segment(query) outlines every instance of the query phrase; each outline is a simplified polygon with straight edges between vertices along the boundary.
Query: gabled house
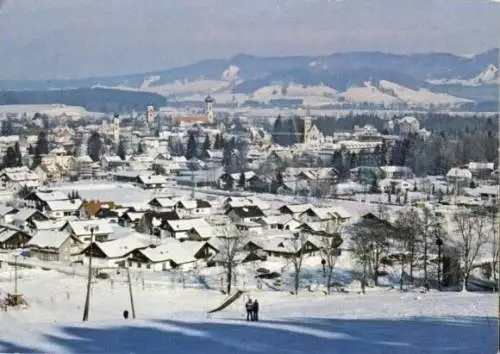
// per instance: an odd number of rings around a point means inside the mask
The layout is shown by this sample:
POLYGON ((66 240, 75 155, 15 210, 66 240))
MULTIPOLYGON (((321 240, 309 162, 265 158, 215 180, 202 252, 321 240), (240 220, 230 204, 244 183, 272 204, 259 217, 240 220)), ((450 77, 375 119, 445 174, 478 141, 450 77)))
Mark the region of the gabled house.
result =
POLYGON ((165 211, 161 212, 155 211, 145 211, 142 215, 138 223, 138 228, 141 232, 154 235, 161 237, 162 232, 162 228, 164 228, 168 220, 180 220, 181 218, 177 212, 178 211, 165 211))
POLYGON ((32 236, 25 232, 21 230, 13 229, 15 228, 0 227, 0 249, 14 249, 23 248, 26 244, 32 237, 32 236))
POLYGON ((263 211, 269 210, 271 207, 269 203, 265 201, 253 196, 249 197, 234 197, 232 196, 225 199, 223 203, 224 209, 227 210, 230 208, 234 207, 257 206, 263 211))
POLYGON ((258 193, 269 193, 271 190, 272 185, 272 181, 273 180, 268 177, 261 175, 255 175, 246 181, 246 187, 248 191, 250 191, 258 193))
POLYGON ((313 255, 320 251, 320 245, 310 239, 305 240, 302 245, 296 244, 293 239, 276 237, 276 238, 267 239, 261 240, 255 240, 254 244, 261 248, 262 250, 270 256, 275 257, 289 258, 294 257, 300 252, 306 255, 313 255))
POLYGON ((38 188, 40 185, 40 179, 38 175, 29 169, 25 166, 21 167, 4 168, 0 172, 0 187, 7 188, 14 190, 18 190, 25 186, 29 188, 38 188))
POLYGON ((56 219, 59 218, 63 218, 71 216, 76 216, 79 210, 83 203, 80 199, 73 199, 71 200, 61 200, 47 201, 46 206, 44 211, 46 215, 50 218, 56 219))
POLYGON ((92 229, 95 241, 106 241, 113 232, 112 225, 105 220, 99 220, 83 220, 67 221, 64 226, 59 230, 65 232, 77 237, 82 241, 87 242, 91 240, 92 229))
POLYGON ((144 189, 158 189, 166 187, 168 182, 165 176, 157 175, 139 175, 137 178, 137 184, 144 189))
POLYGON ((467 166, 467 168, 471 173, 474 178, 483 179, 489 178, 494 170, 494 163, 490 162, 470 162, 467 166))
POLYGON ((112 156, 108 155, 105 155, 101 157, 100 162, 103 169, 109 170, 125 166, 127 163, 127 161, 122 160, 119 156, 113 155, 112 156))
MULTIPOLYGON (((127 227, 131 227, 135 228, 139 226, 141 222, 141 221, 144 216, 145 212, 140 212, 133 210, 128 210, 123 213, 118 219, 118 223, 120 226, 127 227)), ((147 233, 144 229, 142 231, 147 233)))
POLYGON ((228 209, 225 214, 229 216, 234 223, 240 223, 250 221, 255 221, 265 216, 264 212, 257 206, 245 206, 241 207, 233 207, 228 209))
POLYGON ((129 236, 106 242, 94 242, 85 247, 80 253, 88 257, 91 250, 93 258, 96 258, 96 265, 109 266, 109 267, 124 266, 128 257, 135 251, 149 246, 149 242, 138 234, 133 233, 129 236))
POLYGON ((180 220, 167 220, 166 224, 163 227, 163 233, 162 238, 167 237, 171 237, 182 240, 187 240, 191 239, 198 240, 204 236, 207 238, 213 237, 213 232, 212 228, 205 219, 182 219, 180 220))
POLYGON ((260 218, 256 221, 260 224, 266 229, 271 230, 287 230, 294 231, 298 229, 302 223, 291 216, 292 215, 283 214, 281 215, 274 215, 260 218))
POLYGON ((284 205, 278 209, 281 214, 287 214, 293 217, 294 218, 298 218, 300 214, 313 207, 311 204, 290 204, 288 205, 284 205))
POLYGON ((351 216, 349 213, 342 208, 338 207, 319 208, 313 207, 303 212, 298 216, 298 220, 307 223, 321 222, 322 223, 335 222, 336 224, 340 224, 348 221, 351 216))
POLYGON ((134 251, 128 262, 129 267, 133 267, 155 271, 162 271, 181 268, 186 269, 196 266, 197 261, 206 259, 216 254, 217 250, 207 242, 203 242, 189 241, 181 242, 175 239, 172 238, 164 240, 162 244, 134 251))
POLYGON ((175 204, 175 209, 182 218, 193 218, 208 217, 211 213, 211 205, 208 201, 199 199, 193 200, 180 200, 175 204))
POLYGON ((21 208, 17 213, 13 215, 12 224, 18 228, 22 230, 34 229, 35 227, 34 221, 44 221, 50 219, 44 214, 37 209, 25 208, 21 208))
POLYGON ((44 192, 36 191, 29 194, 25 199, 28 205, 39 210, 43 212, 48 206, 48 202, 59 201, 69 201, 68 195, 64 193, 59 191, 44 192))
POLYGON ((173 211, 178 201, 178 198, 170 197, 156 197, 147 203, 149 206, 156 211, 160 212, 164 212, 173 211))
POLYGON ((80 252, 83 245, 83 242, 76 237, 65 232, 57 232, 45 230, 37 232, 33 237, 26 245, 30 252, 31 256, 38 258, 44 261, 52 261, 69 262, 72 260, 72 256, 76 256, 80 252))
MULTIPOLYGON (((239 187, 240 177, 241 177, 241 173, 235 173, 231 174, 227 173, 223 173, 218 179, 218 184, 219 188, 224 189, 228 189, 231 185, 233 189, 239 187)), ((246 171, 245 173, 244 171, 245 181, 245 185, 244 187, 246 188, 250 179, 255 176, 255 172, 251 171, 246 171)))
POLYGON ((3 205, 0 205, 0 224, 7 224, 12 222, 13 216, 14 215, 20 210, 16 208, 3 205))

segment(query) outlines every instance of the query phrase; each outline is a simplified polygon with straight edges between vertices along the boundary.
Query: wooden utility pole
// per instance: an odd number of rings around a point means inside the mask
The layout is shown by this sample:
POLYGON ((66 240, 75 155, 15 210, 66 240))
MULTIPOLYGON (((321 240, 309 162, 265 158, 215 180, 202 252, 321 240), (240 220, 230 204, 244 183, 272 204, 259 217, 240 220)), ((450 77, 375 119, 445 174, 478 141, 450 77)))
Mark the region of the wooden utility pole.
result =
POLYGON ((15 289, 14 294, 17 295, 18 295, 18 280, 17 265, 17 261, 18 257, 16 254, 14 258, 15 260, 14 264, 15 282, 15 289))
POLYGON ((134 320, 136 317, 135 312, 135 308, 134 304, 132 286, 130 272, 129 268, 127 266, 127 275, 129 291, 131 305, 132 317, 134 320))
POLYGON ((83 321, 88 321, 89 312, 90 298, 91 287, 92 275, 92 251, 94 235, 94 228, 92 225, 90 228, 91 236, 89 250, 89 260, 88 275, 87 290, 84 308, 83 319, 83 321))

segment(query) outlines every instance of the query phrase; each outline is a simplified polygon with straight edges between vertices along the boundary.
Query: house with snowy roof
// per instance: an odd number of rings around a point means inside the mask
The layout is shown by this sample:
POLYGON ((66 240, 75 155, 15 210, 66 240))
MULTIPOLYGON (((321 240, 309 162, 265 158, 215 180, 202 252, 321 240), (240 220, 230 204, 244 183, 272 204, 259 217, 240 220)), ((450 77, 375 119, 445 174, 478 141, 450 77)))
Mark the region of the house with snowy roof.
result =
POLYGON ((345 223, 351 218, 351 214, 344 209, 340 207, 332 207, 324 208, 312 207, 299 214, 297 218, 301 221, 305 223, 318 222, 326 224, 330 222, 334 222, 337 224, 345 223))
POLYGON ((92 231, 95 240, 100 241, 105 241, 114 232, 112 225, 108 221, 101 219, 97 219, 93 220, 68 220, 60 230, 68 233, 79 238, 82 242, 87 242, 91 240, 92 231))
POLYGON ((215 231, 212 227, 206 220, 202 218, 196 219, 167 220, 166 224, 162 228, 162 238, 168 237, 172 237, 181 240, 205 240, 215 236, 215 231))
POLYGON ((130 235, 110 241, 102 242, 96 241, 86 246, 80 253, 88 258, 91 252, 93 261, 95 257, 95 266, 112 267, 124 266, 129 256, 135 251, 140 249, 147 248, 150 244, 149 240, 141 235, 136 233, 131 233, 130 235))
POLYGON ((298 218, 298 216, 307 210, 313 207, 311 204, 288 204, 281 206, 278 210, 281 214, 285 214, 290 215, 295 218, 298 218))
POLYGON ((0 205, 0 224, 7 224, 12 222, 13 216, 14 215, 20 210, 16 208, 4 205, 0 205))
POLYGON ((83 247, 83 242, 73 235, 63 231, 45 230, 37 232, 26 245, 30 253, 30 255, 44 261, 51 261, 70 262, 74 256, 77 256, 83 247))
POLYGON ((128 261, 128 266, 134 268, 147 269, 153 271, 163 271, 171 269, 181 269, 185 270, 195 267, 200 260, 206 260, 216 254, 217 250, 208 242, 187 241, 183 242, 172 238, 168 238, 158 245, 154 245, 134 251, 128 261))
POLYGON ((47 201, 44 211, 47 216, 54 219, 67 218, 73 216, 76 218, 79 210, 83 204, 83 201, 79 199, 72 199, 70 200, 59 200, 47 201))
POLYGON ((39 210, 43 212, 48 206, 47 202, 56 201, 65 201, 69 200, 68 194, 64 193, 60 191, 35 191, 27 195, 24 199, 28 205, 39 210))
POLYGON ((273 215, 265 217, 259 218, 256 222, 262 225, 263 228, 267 230, 288 230, 293 231, 298 230, 302 222, 295 219, 291 215, 285 214, 279 215, 273 215))
POLYGON ((163 197, 159 196, 154 198, 150 201, 147 203, 149 207, 158 212, 164 212, 173 211, 179 199, 180 198, 174 197, 163 197))
POLYGON ((175 206, 175 209, 179 215, 183 218, 201 218, 210 216, 212 209, 210 202, 201 199, 187 200, 182 199, 178 200, 175 206))
POLYGON ((166 177, 161 175, 139 175, 136 181, 138 185, 144 189, 158 189, 166 187, 168 181, 166 177))
POLYGON ((38 188, 40 185, 40 179, 38 175, 29 169, 25 166, 21 167, 4 168, 0 172, 0 183, 1 187, 8 188, 14 190, 18 190, 24 187, 31 188, 38 188))
POLYGON ((238 223, 242 223, 246 222, 255 221, 261 218, 266 216, 262 210, 256 205, 250 205, 252 206, 232 207, 226 210, 225 214, 229 216, 233 222, 238 223))
POLYGON ((457 193, 464 188, 469 187, 473 177, 472 173, 468 169, 458 168, 451 168, 446 175, 446 179, 448 183, 455 188, 458 188, 457 193))
POLYGON ((18 212, 13 215, 12 220, 12 224, 21 230, 25 230, 34 229, 35 227, 34 221, 43 221, 49 219, 45 214, 36 209, 30 208, 20 208, 18 212))
POLYGON ((14 249, 23 248, 29 240, 31 240, 32 236, 26 232, 15 228, 1 226, 0 229, 0 249, 14 249))

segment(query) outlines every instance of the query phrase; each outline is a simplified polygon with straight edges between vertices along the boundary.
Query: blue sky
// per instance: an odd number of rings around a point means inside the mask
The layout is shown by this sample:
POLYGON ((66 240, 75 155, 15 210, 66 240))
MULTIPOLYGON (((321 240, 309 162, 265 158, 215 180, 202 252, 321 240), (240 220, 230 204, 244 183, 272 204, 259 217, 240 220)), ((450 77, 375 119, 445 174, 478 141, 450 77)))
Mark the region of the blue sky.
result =
POLYGON ((208 58, 229 57, 238 53, 265 55, 325 54, 358 50, 376 50, 398 53, 442 51, 464 54, 476 53, 499 46, 500 20, 500 4, 486 0, 164 0, 6 0, 0 12, 0 79, 29 79, 82 77, 140 72, 177 66, 208 58))

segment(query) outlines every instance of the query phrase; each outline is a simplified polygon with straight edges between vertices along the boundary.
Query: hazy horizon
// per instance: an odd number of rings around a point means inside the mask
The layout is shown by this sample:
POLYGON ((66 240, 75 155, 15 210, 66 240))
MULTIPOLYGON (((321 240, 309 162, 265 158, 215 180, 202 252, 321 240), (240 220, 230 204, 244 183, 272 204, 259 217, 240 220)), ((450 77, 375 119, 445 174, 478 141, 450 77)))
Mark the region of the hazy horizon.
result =
POLYGON ((160 0, 35 0, 7 0, 0 11, 0 79, 59 79, 104 76, 147 72, 185 65, 206 59, 230 58, 239 53, 261 56, 318 55, 356 51, 378 51, 398 54, 444 52, 460 55, 477 54, 500 46, 498 35, 500 31, 500 4, 485 0, 344 0, 255 0, 251 2, 240 0, 207 0, 200 2, 189 0, 174 4, 160 0))

